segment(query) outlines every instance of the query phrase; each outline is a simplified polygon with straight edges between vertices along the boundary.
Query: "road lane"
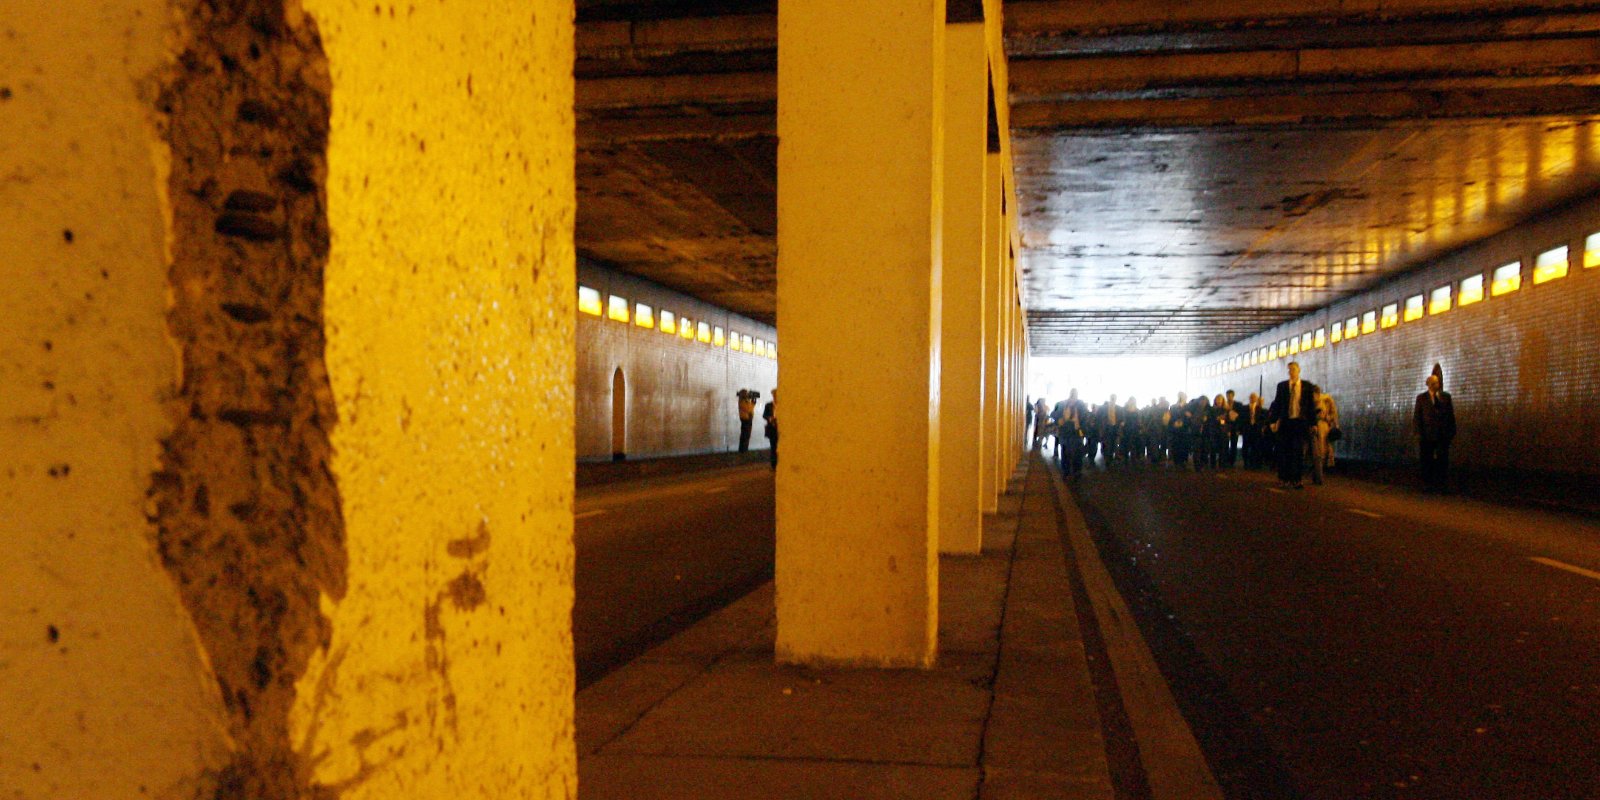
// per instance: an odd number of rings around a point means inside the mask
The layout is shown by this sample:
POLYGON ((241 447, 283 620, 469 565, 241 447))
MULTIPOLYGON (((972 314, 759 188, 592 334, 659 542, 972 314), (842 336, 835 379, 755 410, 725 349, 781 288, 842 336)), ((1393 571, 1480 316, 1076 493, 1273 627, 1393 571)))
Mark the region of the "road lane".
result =
POLYGON ((575 503, 577 565, 573 627, 579 686, 584 686, 772 577, 774 545, 774 497, 771 470, 764 464, 581 488, 575 503))
POLYGON ((1161 468, 1088 473, 1074 488, 1099 546, 1230 797, 1391 798, 1600 798, 1600 600, 1600 582, 1532 560, 1548 559, 1589 571, 1600 569, 1600 527, 1588 520, 1339 480, 1303 491, 1277 493, 1265 473, 1185 473, 1161 468))

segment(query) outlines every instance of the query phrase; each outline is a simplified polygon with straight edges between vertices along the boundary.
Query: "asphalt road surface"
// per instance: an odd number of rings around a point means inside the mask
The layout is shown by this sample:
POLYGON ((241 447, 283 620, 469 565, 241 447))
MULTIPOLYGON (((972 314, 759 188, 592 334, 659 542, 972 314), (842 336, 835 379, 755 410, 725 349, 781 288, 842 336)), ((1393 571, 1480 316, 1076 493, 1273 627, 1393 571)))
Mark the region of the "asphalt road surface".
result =
POLYGON ((1196 473, 1160 468, 1120 466, 1108 472, 1093 470, 1071 484, 1098 546, 1229 798, 1547 800, 1600 798, 1600 524, 1588 518, 1417 493, 1410 489, 1331 477, 1327 486, 1281 490, 1267 473, 1235 471, 1196 473))
POLYGON ((576 531, 576 595, 573 624, 579 687, 589 684, 713 611, 772 579, 774 558, 774 485, 770 468, 764 464, 581 488, 575 503, 576 531))

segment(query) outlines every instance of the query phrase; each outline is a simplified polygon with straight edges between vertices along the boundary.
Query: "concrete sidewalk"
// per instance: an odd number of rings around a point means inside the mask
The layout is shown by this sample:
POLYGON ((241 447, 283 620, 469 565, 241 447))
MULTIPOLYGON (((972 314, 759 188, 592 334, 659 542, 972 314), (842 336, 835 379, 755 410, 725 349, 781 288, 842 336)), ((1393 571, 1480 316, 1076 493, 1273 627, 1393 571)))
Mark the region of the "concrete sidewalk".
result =
POLYGON ((1055 485, 1044 463, 1031 455, 994 514, 986 516, 982 555, 940 559, 940 664, 933 670, 831 670, 778 666, 773 662, 774 608, 770 583, 583 690, 576 698, 581 797, 585 800, 612 798, 1113 798, 1105 741, 1078 621, 1055 485))

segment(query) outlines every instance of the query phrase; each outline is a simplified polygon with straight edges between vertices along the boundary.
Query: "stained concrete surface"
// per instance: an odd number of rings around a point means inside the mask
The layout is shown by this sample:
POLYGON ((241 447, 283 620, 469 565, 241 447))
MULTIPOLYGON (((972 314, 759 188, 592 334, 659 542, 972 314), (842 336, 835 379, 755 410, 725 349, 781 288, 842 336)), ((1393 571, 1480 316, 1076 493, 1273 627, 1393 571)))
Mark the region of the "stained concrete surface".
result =
POLYGON ((931 670, 806 669, 773 663, 774 609, 770 583, 583 690, 577 699, 581 797, 587 798, 1078 798, 1111 798, 1112 794, 1084 650, 1078 639, 1063 551, 1042 466, 1013 482, 996 515, 986 515, 982 556, 941 558, 941 662, 931 670))

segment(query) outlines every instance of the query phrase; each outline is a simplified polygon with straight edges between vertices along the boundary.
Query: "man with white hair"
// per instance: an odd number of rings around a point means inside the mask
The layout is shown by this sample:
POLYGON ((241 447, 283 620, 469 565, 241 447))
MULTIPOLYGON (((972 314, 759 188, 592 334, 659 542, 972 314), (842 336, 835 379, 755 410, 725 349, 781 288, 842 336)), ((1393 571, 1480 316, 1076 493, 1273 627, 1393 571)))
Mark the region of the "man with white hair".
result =
POLYGON ((1451 395, 1442 389, 1442 379, 1436 374, 1430 374, 1426 380, 1427 390, 1417 396, 1413 416, 1414 427, 1419 440, 1422 479, 1424 490, 1430 492, 1445 492, 1448 486, 1449 447, 1456 432, 1456 424, 1451 395))

